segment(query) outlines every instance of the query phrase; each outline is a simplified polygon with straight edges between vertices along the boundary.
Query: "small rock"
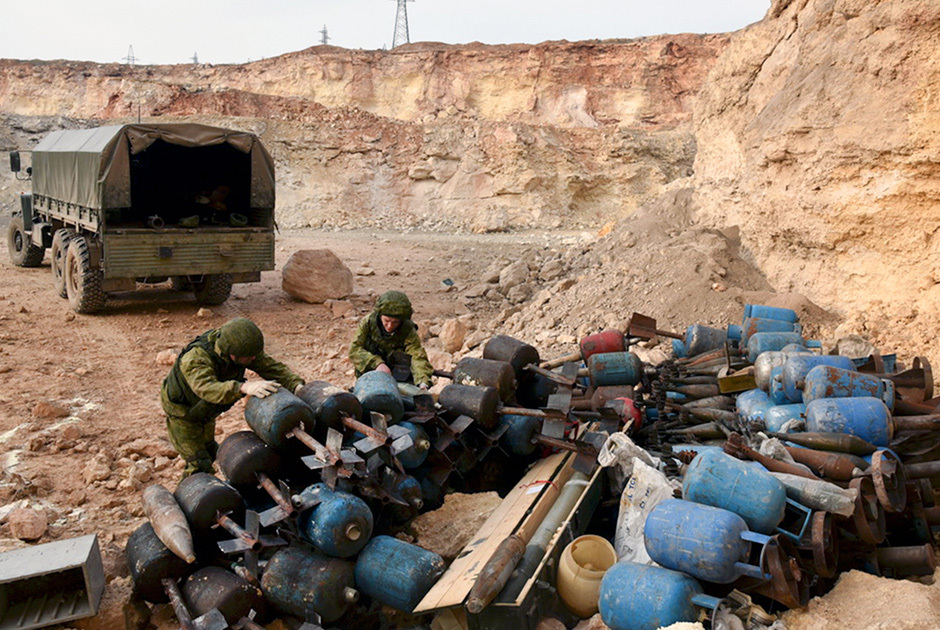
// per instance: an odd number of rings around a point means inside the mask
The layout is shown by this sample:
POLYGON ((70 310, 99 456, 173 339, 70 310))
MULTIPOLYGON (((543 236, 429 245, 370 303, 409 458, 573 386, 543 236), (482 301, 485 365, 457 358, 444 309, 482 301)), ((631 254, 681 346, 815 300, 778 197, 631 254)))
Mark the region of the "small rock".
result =
POLYGON ((529 269, 527 263, 521 260, 518 260, 503 268, 499 275, 499 289, 504 295, 511 289, 526 282, 529 274, 529 269))
POLYGON ((356 276, 371 276, 375 275, 375 270, 370 268, 363 267, 356 270, 356 276))
POLYGON ((156 357, 156 363, 159 365, 172 365, 174 364, 179 353, 179 351, 174 349, 167 349, 158 353, 156 357))
POLYGON ((212 310, 204 307, 200 307, 196 313, 196 317, 201 318, 208 318, 213 316, 214 314, 212 310))
POLYGON ((354 305, 349 300, 330 300, 330 305, 332 312, 333 318, 342 318, 354 311, 355 309, 354 305))
POLYGON ((86 486, 96 481, 102 481, 108 479, 111 474, 111 463, 109 459, 106 455, 99 453, 87 464, 82 471, 82 476, 86 486))
POLYGON ((47 529, 48 523, 46 515, 41 511, 28 508, 21 508, 11 512, 7 519, 12 536, 21 540, 28 541, 32 541, 41 538, 47 529))
POLYGON ((33 417, 40 419, 46 419, 61 418, 69 416, 69 410, 65 408, 48 402, 40 401, 34 407, 32 411, 33 417))
POLYGON ((76 318, 76 314, 72 311, 70 311, 65 314, 64 319, 66 322, 70 322, 74 320, 76 318))
POLYGON ((29 312, 26 308, 25 306, 21 306, 18 312, 24 314, 28 314, 29 312))
POLYGON ((458 319, 452 319, 445 321, 438 336, 443 346, 444 350, 450 353, 456 352, 462 347, 468 331, 466 324, 458 319))
POLYGON ((712 290, 716 291, 717 292, 723 292, 727 290, 727 286, 725 284, 718 282, 716 282, 711 285, 712 290))
POLYGON ((79 376, 83 376, 87 375, 90 371, 86 368, 82 367, 75 369, 74 373, 79 376))

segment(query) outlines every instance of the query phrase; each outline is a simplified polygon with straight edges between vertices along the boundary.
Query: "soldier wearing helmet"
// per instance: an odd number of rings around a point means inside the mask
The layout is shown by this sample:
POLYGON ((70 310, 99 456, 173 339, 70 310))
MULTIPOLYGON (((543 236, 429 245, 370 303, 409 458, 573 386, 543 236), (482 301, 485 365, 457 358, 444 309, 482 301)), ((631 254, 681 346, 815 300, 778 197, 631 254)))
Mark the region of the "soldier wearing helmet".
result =
POLYGON ((410 382, 424 388, 430 387, 433 368, 428 359, 417 332, 417 326, 411 319, 413 311, 409 298, 401 291, 387 291, 379 297, 372 312, 360 321, 349 351, 349 357, 354 366, 357 378, 370 370, 379 370, 393 375, 400 382, 410 382))
POLYGON ((279 384, 293 392, 304 384, 304 380, 283 364, 264 353, 264 341, 262 331, 248 318, 234 318, 219 328, 207 331, 189 343, 179 354, 161 389, 161 403, 166 414, 170 443, 185 460, 184 477, 196 472, 213 472, 213 464, 218 448, 215 436, 215 419, 243 396, 265 397, 275 392, 279 384), (256 381, 245 381, 245 369, 249 369, 266 380, 256 381))

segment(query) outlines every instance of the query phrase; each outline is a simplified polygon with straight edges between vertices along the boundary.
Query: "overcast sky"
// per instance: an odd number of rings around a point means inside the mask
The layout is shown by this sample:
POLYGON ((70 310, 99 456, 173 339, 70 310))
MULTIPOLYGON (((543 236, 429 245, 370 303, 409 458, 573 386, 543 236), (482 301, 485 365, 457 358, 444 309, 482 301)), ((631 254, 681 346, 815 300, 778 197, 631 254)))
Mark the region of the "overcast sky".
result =
MULTIPOLYGON (((0 58, 25 59, 61 59, 118 62, 127 57, 130 45, 139 64, 189 63, 195 52, 202 63, 240 63, 299 50, 318 44, 325 24, 332 45, 348 48, 378 49, 392 46, 398 0, 0 0, 0 58)), ((407 3, 410 40, 461 43, 479 41, 488 44, 639 37, 667 33, 708 33, 734 31, 764 17, 771 0, 563 0, 417 0, 407 3)))

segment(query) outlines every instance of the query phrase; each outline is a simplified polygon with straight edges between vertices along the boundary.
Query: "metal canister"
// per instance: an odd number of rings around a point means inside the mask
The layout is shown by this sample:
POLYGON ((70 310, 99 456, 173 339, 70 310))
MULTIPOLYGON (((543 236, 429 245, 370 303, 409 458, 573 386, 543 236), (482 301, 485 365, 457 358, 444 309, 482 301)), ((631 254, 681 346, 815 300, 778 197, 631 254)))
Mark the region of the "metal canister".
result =
POLYGON ((298 529, 302 538, 314 546, 319 551, 327 555, 340 558, 347 558, 353 556, 363 548, 370 538, 373 528, 373 515, 367 504, 357 496, 338 490, 330 490, 327 485, 319 482, 303 492, 318 496, 321 501, 317 505, 303 512, 298 519, 298 529))
POLYGON ((296 546, 280 549, 268 561, 261 579, 261 588, 268 601, 277 609, 283 613, 306 619, 310 610, 316 612, 327 623, 331 623, 343 615, 350 605, 358 601, 359 593, 354 587, 354 565, 351 561, 325 556, 306 547, 296 546))
POLYGON ((464 357, 455 366, 453 379, 454 383, 473 386, 487 386, 496 388, 501 401, 507 403, 515 397, 516 385, 515 373, 510 363, 502 361, 469 357, 464 357))
POLYGON ((185 561, 174 554, 159 540, 149 522, 145 522, 132 533, 128 539, 125 550, 125 557, 135 591, 144 599, 152 603, 165 603, 169 601, 161 582, 162 579, 178 580, 186 576, 191 567, 185 561))
POLYGON ((745 521, 735 513, 719 508, 679 499, 666 499, 655 506, 649 515, 644 527, 644 539, 647 552, 654 561, 665 567, 686 573, 696 578, 721 584, 727 584, 735 581, 743 575, 758 578, 765 577, 759 567, 747 564, 752 541, 763 544, 769 540, 768 536, 749 531, 745 521))
POLYGON ((250 431, 240 431, 230 435, 224 439, 219 448, 217 458, 219 466, 229 483, 237 486, 244 485, 254 485, 258 483, 257 475, 261 473, 273 476, 279 468, 281 460, 277 452, 265 443, 258 435, 250 431))
POLYGON ((721 329, 698 324, 694 324, 687 327, 684 339, 684 345, 687 356, 693 356, 723 347, 728 338, 728 331, 725 329, 721 329))
POLYGON ((870 397, 857 397, 853 398, 824 398, 811 401, 806 406, 805 418, 808 432, 822 432, 845 433, 859 437, 876 446, 887 446, 893 437, 894 427, 889 409, 880 398, 870 397))
POLYGON ((786 362, 789 357, 795 354, 800 354, 810 356, 814 356, 802 346, 799 346, 800 349, 795 352, 789 352, 785 350, 763 352, 756 360, 754 364, 754 372, 755 382, 759 388, 768 393, 771 382, 771 372, 774 367, 782 367, 786 362))
POLYGON ((381 535, 373 538, 360 553, 355 568, 355 581, 359 589, 374 599, 395 609, 410 613, 438 580, 446 566, 443 559, 437 554, 389 536, 381 535))
POLYGON ((430 451, 430 439, 426 431, 422 426, 406 421, 402 421, 397 425, 408 430, 412 440, 412 446, 402 452, 398 453, 397 458, 404 468, 409 469, 417 468, 423 464, 427 458, 430 451))
POLYGON ((612 630, 655 630, 680 622, 694 622, 699 618, 698 609, 692 602, 693 596, 703 593, 701 585, 693 578, 683 573, 656 566, 623 561, 612 566, 606 573, 601 582, 598 606, 603 622, 612 630))
POLYGON ((764 420, 765 426, 768 431, 775 432, 781 431, 784 424, 789 421, 800 418, 806 412, 806 405, 802 403, 794 403, 796 404, 776 405, 764 411, 764 420))
POLYGON ((214 609, 219 610, 229 624, 233 624, 242 618, 248 616, 251 610, 263 611, 263 597, 260 589, 232 572, 216 566, 209 566, 197 570, 183 582, 180 589, 189 610, 194 618, 205 614, 214 609))
POLYGON ((728 510, 743 518, 750 530, 771 535, 784 518, 787 499, 785 486, 769 473, 718 450, 708 450, 697 455, 687 469, 683 481, 683 497, 691 501, 728 510))
POLYGON ((308 404, 285 389, 280 388, 273 394, 264 398, 249 397, 245 407, 245 418, 247 423, 258 436, 267 444, 277 449, 282 449, 288 446, 290 432, 299 427, 308 433, 313 432, 315 424, 315 412, 308 404))
POLYGON ((353 392, 360 402, 364 411, 381 413, 390 417, 392 423, 397 423, 403 418, 404 406, 396 380, 389 374, 375 370, 371 370, 359 377, 354 385, 353 392))
POLYGON ((642 379, 643 371, 643 365, 638 356, 630 352, 612 352, 614 353, 594 354, 588 359, 587 366, 590 373, 591 385, 595 387, 614 385, 636 385, 642 379))
POLYGON ((529 456, 537 449, 538 445, 533 439, 541 430, 541 419, 530 416, 512 415, 504 415, 500 420, 501 424, 507 425, 507 429, 500 439, 502 445, 512 454, 518 456, 529 456))
POLYGON ((745 304, 744 309, 743 319, 752 318, 774 319, 794 323, 799 319, 797 313, 791 309, 761 305, 757 305, 745 304))
POLYGON ((483 358, 510 363, 518 380, 525 372, 525 366, 532 364, 539 365, 540 357, 537 349, 526 343, 506 335, 496 335, 487 341, 483 349, 483 358))
POLYGON ((622 352, 626 350, 623 330, 609 329, 603 331, 586 336, 580 340, 579 345, 582 360, 586 362, 592 355, 616 352, 622 352))
POLYGON ((880 398, 887 406, 889 410, 893 410, 895 397, 895 386, 892 381, 884 379, 865 373, 824 365, 820 365, 813 368, 807 373, 803 390, 803 402, 807 404, 818 399, 871 397, 880 398))
POLYGON ((235 488, 214 476, 207 473, 195 473, 182 480, 174 491, 174 495, 195 534, 199 531, 206 532, 218 523, 216 519, 219 513, 226 514, 236 522, 244 522, 244 503, 242 497, 235 488))
POLYGON ((739 415, 749 421, 754 421, 763 420, 765 412, 774 405, 767 393, 759 389, 754 389, 743 392, 736 398, 736 409, 739 415))
POLYGON ((445 409, 455 414, 465 415, 471 417, 482 427, 486 430, 490 430, 496 427, 498 423, 499 396, 497 390, 492 387, 477 387, 465 385, 453 384, 445 387, 439 394, 438 403, 445 409))
POLYGON ((789 356, 782 368, 782 379, 785 396, 788 402, 796 403, 803 402, 803 393, 806 377, 810 370, 817 366, 829 366, 853 372, 857 371, 853 362, 849 357, 834 355, 806 355, 802 356, 789 356))
POLYGON ((397 475, 389 490, 399 498, 405 501, 408 505, 392 504, 388 505, 394 521, 398 523, 404 523, 414 518, 424 506, 424 494, 421 482, 417 478, 410 475, 397 475))
POLYGON ((800 333, 794 332, 759 332, 754 334, 748 339, 747 348, 747 357, 749 362, 753 364, 762 353, 770 351, 779 351, 784 347, 791 344, 796 344, 805 345, 805 341, 800 333))
POLYGON ((296 394, 315 410, 317 431, 314 435, 317 439, 324 439, 328 427, 343 432, 342 417, 350 417, 356 420, 361 420, 363 413, 362 405, 355 395, 339 387, 324 381, 313 381, 305 384, 296 394))
POLYGON ((761 332, 802 332, 802 327, 797 323, 774 319, 750 317, 743 320, 742 329, 742 342, 746 346, 750 337, 754 334, 761 332))

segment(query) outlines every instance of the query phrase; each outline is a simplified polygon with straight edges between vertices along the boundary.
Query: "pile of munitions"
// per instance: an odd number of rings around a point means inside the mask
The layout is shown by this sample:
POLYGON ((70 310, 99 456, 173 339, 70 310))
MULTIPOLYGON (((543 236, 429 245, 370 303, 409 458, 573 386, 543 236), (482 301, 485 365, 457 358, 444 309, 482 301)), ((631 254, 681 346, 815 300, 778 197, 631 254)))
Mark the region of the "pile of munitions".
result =
MULTIPOLYGON (((643 532, 645 549, 656 565, 620 561, 607 570, 598 588, 597 602, 576 616, 589 616, 597 609, 612 630, 651 629, 676 622, 736 615, 745 627, 762 628, 782 609, 804 606, 811 595, 826 593, 840 572, 854 568, 891 577, 933 574, 932 525, 940 524, 931 479, 940 475, 940 415, 928 363, 920 357, 907 370, 891 355, 856 358, 822 354, 820 343, 805 339, 795 311, 747 304, 743 324, 717 328, 694 324, 681 334, 660 330, 652 318, 634 313, 627 330, 605 330, 581 339, 577 353, 543 362, 533 346, 500 334, 485 343, 482 358, 463 358, 445 377, 454 380, 435 398, 377 371, 364 374, 350 391, 317 380, 293 394, 283 389, 265 399, 250 398, 244 410, 249 430, 229 435, 220 446, 217 463, 225 480, 204 473, 186 477, 172 493, 156 485, 142 496, 149 520, 128 539, 127 556, 137 595, 150 603, 171 602, 184 628, 255 628, 265 619, 288 616, 314 624, 362 627, 380 605, 411 613, 447 568, 439 555, 393 536, 418 514, 440 505, 446 492, 506 491, 533 461, 559 450, 575 452, 573 469, 590 476, 608 437, 618 431, 660 463, 660 471, 682 483, 680 492, 649 509, 643 532), (656 343, 660 337, 673 337, 673 358, 654 367, 629 350, 636 342, 656 343)), ((484 570, 464 606, 474 614, 485 608, 510 577, 512 565, 484 570)))

